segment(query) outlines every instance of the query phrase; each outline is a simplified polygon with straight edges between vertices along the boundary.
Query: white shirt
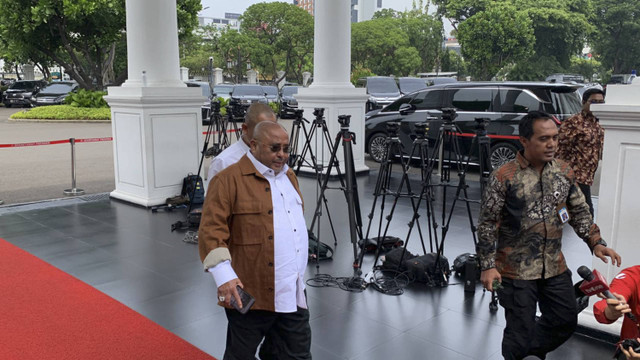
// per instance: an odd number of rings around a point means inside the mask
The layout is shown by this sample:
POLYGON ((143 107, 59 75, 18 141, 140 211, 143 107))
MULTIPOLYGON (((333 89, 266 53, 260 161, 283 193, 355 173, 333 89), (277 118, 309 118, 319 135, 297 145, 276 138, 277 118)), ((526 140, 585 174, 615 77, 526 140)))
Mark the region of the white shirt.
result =
MULTIPOLYGON (((306 299, 304 293, 304 273, 307 265, 308 255, 308 235, 302 207, 302 201, 290 180, 286 175, 288 168, 286 164, 278 174, 257 160, 249 151, 247 155, 255 167, 269 182, 271 189, 274 225, 274 255, 275 277, 275 312, 288 313, 297 311, 297 307, 307 308, 306 299)), ((219 286, 237 277, 231 266, 230 261, 225 261, 207 270, 212 273, 216 282, 219 286)))
POLYGON ((216 175, 227 167, 237 162, 248 152, 249 152, 250 148, 241 138, 212 159, 208 172, 207 180, 210 181, 216 175))

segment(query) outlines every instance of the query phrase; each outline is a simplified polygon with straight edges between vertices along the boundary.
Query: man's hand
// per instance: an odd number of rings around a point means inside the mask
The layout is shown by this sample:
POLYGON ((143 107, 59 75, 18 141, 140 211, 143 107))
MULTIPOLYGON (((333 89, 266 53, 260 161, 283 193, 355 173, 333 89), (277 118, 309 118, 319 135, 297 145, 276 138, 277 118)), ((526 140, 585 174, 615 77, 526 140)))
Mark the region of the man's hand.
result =
POLYGON ((482 283, 484 288, 490 291, 493 291, 493 285, 494 279, 501 283, 501 276, 499 272, 498 272, 496 268, 490 268, 492 269, 488 269, 481 272, 481 279, 480 277, 481 283, 482 283))
MULTIPOLYGON (((625 355, 627 359, 638 360, 640 359, 640 353, 637 353, 633 351, 633 349, 626 350, 626 349, 621 346, 623 345, 618 345, 620 346, 622 351, 625 355)), ((636 340, 640 341, 640 337, 636 340)))
POLYGON ((625 313, 632 312, 624 297, 616 293, 612 294, 618 299, 612 299, 606 298, 607 306, 604 311, 605 317, 610 320, 614 321, 621 317, 625 313))
POLYGON ((239 295, 237 291, 236 286, 244 287, 240 280, 236 278, 225 283, 218 287, 218 299, 223 302, 228 306, 232 306, 230 304, 232 296, 235 297, 236 302, 241 309, 243 305, 239 295))
POLYGON ((593 254, 597 257, 601 259, 604 263, 608 263, 607 257, 610 257, 612 261, 612 265, 617 265, 619 268, 621 265, 621 258, 619 254, 614 250, 610 248, 606 247, 602 245, 596 245, 593 250, 593 254))

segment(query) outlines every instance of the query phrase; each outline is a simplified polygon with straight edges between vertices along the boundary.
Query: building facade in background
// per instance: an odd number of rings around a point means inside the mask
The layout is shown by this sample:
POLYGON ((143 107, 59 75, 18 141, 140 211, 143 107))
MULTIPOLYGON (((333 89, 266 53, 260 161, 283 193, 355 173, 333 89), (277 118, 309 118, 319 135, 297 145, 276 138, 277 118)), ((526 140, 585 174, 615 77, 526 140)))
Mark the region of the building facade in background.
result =
POLYGON ((241 22, 239 19, 242 14, 232 13, 225 13, 225 18, 219 18, 198 16, 199 27, 212 26, 219 31, 221 31, 228 28, 239 31, 241 22))
MULTIPOLYGON (((382 8, 382 0, 351 0, 351 22, 359 22, 366 21, 372 19, 374 13, 382 8)), ((314 0, 293 0, 293 4, 307 11, 312 15, 314 15, 314 0)))

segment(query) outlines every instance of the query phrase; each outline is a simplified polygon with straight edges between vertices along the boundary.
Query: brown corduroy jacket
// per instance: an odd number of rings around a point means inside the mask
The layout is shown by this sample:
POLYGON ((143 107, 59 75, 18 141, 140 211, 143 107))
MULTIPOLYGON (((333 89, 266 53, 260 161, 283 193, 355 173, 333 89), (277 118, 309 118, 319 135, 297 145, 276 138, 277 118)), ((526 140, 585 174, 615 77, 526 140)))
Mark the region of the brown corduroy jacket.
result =
MULTIPOLYGON (((237 163, 230 166, 214 177, 209 185, 203 208, 201 221, 198 233, 199 252, 205 271, 225 260, 232 260, 232 266, 247 292, 253 295, 256 300, 252 310, 260 310, 275 311, 274 294, 275 285, 274 258, 274 239, 273 210, 270 185, 267 179, 257 171, 249 158, 245 155, 237 163)), ((293 171, 289 169, 286 174, 301 198, 298 181, 293 171)))

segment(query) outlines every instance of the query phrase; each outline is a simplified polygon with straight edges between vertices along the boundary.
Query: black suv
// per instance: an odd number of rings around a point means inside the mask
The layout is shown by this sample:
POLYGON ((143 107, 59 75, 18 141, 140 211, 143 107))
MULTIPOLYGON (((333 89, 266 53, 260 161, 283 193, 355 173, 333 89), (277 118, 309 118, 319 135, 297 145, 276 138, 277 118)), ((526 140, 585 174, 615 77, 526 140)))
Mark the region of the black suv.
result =
POLYGON ((42 80, 19 80, 10 85, 6 92, 5 91, 3 102, 7 108, 15 105, 18 106, 31 106, 31 97, 39 91, 43 87, 47 85, 47 82, 42 80))
POLYGON ((386 153, 387 122, 400 122, 398 134, 404 148, 405 156, 409 154, 416 136, 415 124, 424 122, 428 124, 427 137, 431 146, 435 143, 442 122, 442 108, 454 108, 457 114, 454 123, 457 127, 461 156, 471 155, 471 163, 477 161, 477 149, 470 150, 478 123, 477 118, 489 119, 486 127, 490 142, 490 160, 494 168, 515 158, 515 154, 521 147, 518 134, 518 123, 527 112, 535 110, 544 111, 553 115, 557 123, 580 111, 581 105, 576 91, 579 86, 574 84, 559 84, 536 82, 459 82, 433 86, 404 96, 377 112, 366 114, 365 126, 366 152, 377 162, 384 160, 386 153))

